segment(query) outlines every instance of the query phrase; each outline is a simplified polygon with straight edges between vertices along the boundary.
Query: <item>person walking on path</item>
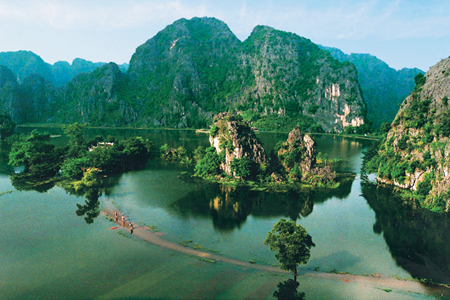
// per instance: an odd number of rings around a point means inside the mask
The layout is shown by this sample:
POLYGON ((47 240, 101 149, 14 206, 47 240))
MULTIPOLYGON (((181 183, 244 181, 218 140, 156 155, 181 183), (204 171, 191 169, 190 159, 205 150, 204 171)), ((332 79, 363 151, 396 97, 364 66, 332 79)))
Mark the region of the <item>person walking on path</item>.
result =
POLYGON ((115 212, 115 221, 117 224, 118 220, 118 214, 116 210, 115 212))
POLYGON ((133 228, 134 230, 133 225, 130 221, 129 228, 130 226, 130 234, 133 234, 133 228))
POLYGON ((122 227, 125 227, 125 222, 126 220, 124 215, 122 215, 122 227))

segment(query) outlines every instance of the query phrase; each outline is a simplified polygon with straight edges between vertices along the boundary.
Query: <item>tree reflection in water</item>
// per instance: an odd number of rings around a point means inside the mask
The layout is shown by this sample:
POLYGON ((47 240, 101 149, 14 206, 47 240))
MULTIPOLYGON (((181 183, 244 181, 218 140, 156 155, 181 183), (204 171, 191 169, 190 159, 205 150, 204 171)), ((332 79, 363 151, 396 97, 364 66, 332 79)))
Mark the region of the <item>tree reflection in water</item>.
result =
POLYGON ((418 209, 416 203, 401 198, 393 192, 393 188, 389 187, 377 187, 375 184, 365 183, 362 186, 363 195, 371 207, 375 212, 376 221, 373 227, 374 232, 378 234, 382 234, 388 246, 392 256, 396 260, 397 264, 410 273, 412 277, 419 279, 422 278, 427 278, 439 283, 449 284, 450 280, 450 220, 446 214, 439 214, 418 209))
POLYGON ((14 174, 10 176, 12 185, 16 190, 21 191, 35 191, 41 193, 45 193, 52 189, 55 185, 55 181, 53 179, 45 180, 35 180, 31 178, 23 177, 14 174))
POLYGON ((288 279, 288 280, 281 282, 277 285, 277 289, 273 294, 273 296, 279 300, 301 300, 305 299, 305 293, 303 292, 299 292, 298 290, 299 284, 298 282, 291 279, 288 279))
POLYGON ((78 208, 76 211, 77 216, 81 216, 85 215, 85 220, 87 224, 91 224, 93 223, 95 218, 99 216, 100 213, 99 206, 100 205, 99 198, 101 196, 101 192, 97 189, 95 188, 91 188, 93 189, 87 189, 84 195, 86 197, 85 204, 83 205, 77 203, 76 205, 78 208))

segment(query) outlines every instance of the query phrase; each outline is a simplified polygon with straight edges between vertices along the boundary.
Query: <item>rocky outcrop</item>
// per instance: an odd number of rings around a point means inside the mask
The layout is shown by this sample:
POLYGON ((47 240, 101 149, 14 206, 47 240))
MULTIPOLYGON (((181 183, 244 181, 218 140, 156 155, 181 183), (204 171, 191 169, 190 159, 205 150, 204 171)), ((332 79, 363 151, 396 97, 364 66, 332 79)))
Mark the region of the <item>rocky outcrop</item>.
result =
POLYGON ((62 97, 65 102, 60 106, 58 111, 53 118, 54 122, 67 123, 72 123, 77 122, 90 124, 92 126, 112 126, 119 127, 128 124, 136 124, 138 113, 137 109, 131 108, 127 98, 123 96, 123 89, 127 87, 128 83, 128 76, 120 71, 119 67, 113 63, 109 63, 88 74, 79 74, 64 88, 62 97))
POLYGON ((281 145, 277 152, 277 155, 288 177, 304 180, 314 168, 316 163, 316 142, 308 135, 303 135, 298 127, 290 131, 287 141, 281 145))
POLYGON ((211 146, 215 147, 218 153, 224 153, 225 159, 221 165, 221 169, 228 174, 232 174, 230 165, 233 160, 247 157, 252 161, 260 166, 264 165, 268 162, 268 158, 264 149, 261 143, 246 122, 240 120, 233 115, 228 113, 220 113, 214 117, 215 121, 210 132, 211 133, 209 138, 211 146))

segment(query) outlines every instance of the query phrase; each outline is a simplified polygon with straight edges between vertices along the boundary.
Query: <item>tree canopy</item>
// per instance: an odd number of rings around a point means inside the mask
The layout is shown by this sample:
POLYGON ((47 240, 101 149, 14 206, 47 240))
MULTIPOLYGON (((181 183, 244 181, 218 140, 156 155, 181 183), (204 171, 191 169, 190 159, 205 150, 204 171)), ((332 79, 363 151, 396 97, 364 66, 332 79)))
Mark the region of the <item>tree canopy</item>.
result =
POLYGON ((272 230, 268 232, 266 239, 264 240, 264 244, 269 246, 269 249, 276 252, 275 256, 279 263, 282 270, 290 271, 294 271, 294 280, 296 280, 297 270, 298 265, 307 263, 310 257, 310 251, 311 247, 315 246, 310 235, 307 232, 305 228, 293 221, 288 221, 284 219, 280 219, 274 226, 272 230))
POLYGON ((62 149, 58 148, 48 142, 49 135, 40 133, 36 130, 33 130, 30 135, 26 137, 24 141, 15 142, 12 146, 9 156, 9 165, 24 165, 24 174, 38 178, 47 177, 51 177, 55 175, 59 169, 62 161, 62 149))
POLYGON ((80 145, 84 143, 84 129, 88 126, 85 124, 74 123, 63 127, 64 133, 69 137, 70 143, 71 144, 80 145))

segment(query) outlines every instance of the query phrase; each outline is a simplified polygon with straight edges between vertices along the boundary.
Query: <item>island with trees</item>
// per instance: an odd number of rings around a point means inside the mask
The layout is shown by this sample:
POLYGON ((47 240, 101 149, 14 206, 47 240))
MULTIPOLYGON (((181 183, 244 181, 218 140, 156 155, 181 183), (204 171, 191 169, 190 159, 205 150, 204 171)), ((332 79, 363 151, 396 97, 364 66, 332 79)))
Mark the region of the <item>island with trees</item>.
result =
POLYGON ((290 132, 287 141, 280 141, 271 153, 267 154, 263 146, 250 126, 241 116, 227 113, 219 113, 215 118, 209 132, 210 147, 205 150, 197 149, 195 155, 197 162, 195 166, 195 175, 204 178, 216 180, 223 183, 229 182, 242 183, 246 181, 257 182, 262 189, 274 190, 287 185, 300 187, 322 187, 333 188, 338 187, 340 178, 330 167, 317 164, 316 142, 308 135, 304 135, 298 126, 290 132))
POLYGON ((139 137, 132 137, 120 141, 110 135, 106 138, 99 136, 87 141, 84 136, 84 129, 88 126, 76 123, 63 127, 65 135, 69 138, 69 144, 64 147, 57 147, 50 142, 50 134, 42 133, 35 129, 28 135, 18 135, 14 139, 9 156, 9 165, 23 166, 23 170, 19 173, 13 174, 12 179, 13 185, 19 189, 38 189, 36 185, 42 186, 43 190, 51 188, 56 181, 67 189, 77 192, 92 188, 97 188, 101 186, 101 179, 99 174, 105 175, 144 167, 147 160, 151 156, 152 142, 139 137))

